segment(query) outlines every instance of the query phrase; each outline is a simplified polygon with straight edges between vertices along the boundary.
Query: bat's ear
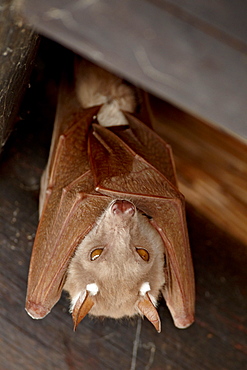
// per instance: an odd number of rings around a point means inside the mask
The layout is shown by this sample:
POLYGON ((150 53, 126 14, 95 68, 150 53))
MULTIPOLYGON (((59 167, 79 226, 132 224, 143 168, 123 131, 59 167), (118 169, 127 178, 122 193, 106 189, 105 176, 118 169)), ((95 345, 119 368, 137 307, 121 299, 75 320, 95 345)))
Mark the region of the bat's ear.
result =
POLYGON ((139 310, 153 325, 157 331, 158 332, 160 333, 161 331, 161 323, 160 318, 155 306, 154 305, 151 298, 150 297, 149 293, 146 293, 143 299, 137 305, 139 310))
POLYGON ((74 304, 71 310, 72 312, 72 316, 74 324, 74 331, 75 331, 78 325, 82 320, 89 312, 93 306, 94 305, 94 301, 91 297, 97 294, 99 289, 98 288, 97 284, 93 283, 86 285, 86 290, 81 292, 77 297, 74 302, 74 304))
POLYGON ((72 316, 74 324, 74 331, 75 331, 78 325, 82 320, 89 312, 93 306, 94 304, 89 291, 85 291, 85 292, 80 294, 75 304, 72 312, 72 316))

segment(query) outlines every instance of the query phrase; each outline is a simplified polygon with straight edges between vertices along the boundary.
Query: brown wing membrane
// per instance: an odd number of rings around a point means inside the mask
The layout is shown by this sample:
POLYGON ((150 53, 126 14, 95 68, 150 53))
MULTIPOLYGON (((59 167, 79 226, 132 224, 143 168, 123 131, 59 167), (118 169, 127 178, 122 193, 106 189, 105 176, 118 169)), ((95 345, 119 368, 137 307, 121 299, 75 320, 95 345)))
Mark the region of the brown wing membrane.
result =
POLYGON ((170 146, 165 142, 152 130, 139 120, 126 112, 126 116, 129 122, 130 128, 117 134, 123 141, 139 155, 152 165, 166 177, 173 185, 177 186, 177 183, 175 171, 175 167, 170 146))
POLYGON ((91 109, 84 113, 83 118, 69 128, 59 139, 58 144, 50 174, 47 194, 34 245, 30 265, 26 305, 26 309, 32 317, 41 318, 47 314, 60 297, 69 261, 81 239, 87 234, 103 211, 111 200, 110 198, 95 194, 93 178, 89 168, 86 149, 87 145, 87 131, 92 119, 95 109, 91 109))
MULTIPOLYGON (((180 192, 176 189, 156 167, 153 160, 152 166, 131 149, 113 133, 98 125, 94 125, 94 131, 90 137, 90 149, 91 165, 98 191, 103 194, 124 199, 131 201, 141 210, 152 217, 152 222, 154 226, 158 231, 163 239, 165 245, 166 263, 166 272, 167 282, 163 293, 175 323, 177 327, 184 328, 188 326, 193 322, 194 310, 194 279, 185 219, 184 212, 184 202, 183 197, 180 192)), ((159 158, 157 152, 154 157, 159 158)), ((161 166, 157 164, 158 169, 161 166)))

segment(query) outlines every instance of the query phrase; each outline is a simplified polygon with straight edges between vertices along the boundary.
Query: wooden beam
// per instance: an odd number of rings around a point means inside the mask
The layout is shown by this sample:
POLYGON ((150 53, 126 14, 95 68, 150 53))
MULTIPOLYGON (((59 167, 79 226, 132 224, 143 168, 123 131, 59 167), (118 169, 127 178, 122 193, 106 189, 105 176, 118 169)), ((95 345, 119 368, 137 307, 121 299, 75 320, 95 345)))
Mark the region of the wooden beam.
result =
POLYGON ((0 0, 0 6, 1 10, 0 15, 0 93, 0 152, 13 128, 22 98, 27 87, 31 70, 33 65, 38 43, 38 35, 25 25, 23 23, 23 19, 16 13, 12 0, 0 0))
POLYGON ((246 244, 247 244, 247 235, 246 231, 247 221, 247 188, 246 184, 247 176, 247 145, 236 138, 182 111, 167 103, 157 99, 152 99, 152 105, 155 122, 155 129, 172 147, 175 159, 180 189, 185 196, 187 201, 202 214, 223 230, 246 244))
POLYGON ((148 0, 127 0, 123 1, 113 0, 82 1, 72 0, 27 0, 23 2, 22 11, 25 16, 38 32, 54 40, 129 80, 133 83, 197 116, 247 138, 246 120, 247 112, 246 96, 247 86, 247 62, 246 55, 247 45, 246 19, 247 4, 240 0, 233 1, 223 0, 219 2, 201 0, 197 2, 188 1, 148 0))

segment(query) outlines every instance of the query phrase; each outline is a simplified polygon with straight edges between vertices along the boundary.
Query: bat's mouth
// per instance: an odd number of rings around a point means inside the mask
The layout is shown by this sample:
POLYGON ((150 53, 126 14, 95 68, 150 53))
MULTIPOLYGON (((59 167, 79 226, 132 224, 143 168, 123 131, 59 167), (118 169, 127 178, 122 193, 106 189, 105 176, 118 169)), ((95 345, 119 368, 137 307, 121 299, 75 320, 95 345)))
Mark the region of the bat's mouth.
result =
POLYGON ((111 206, 111 211, 113 214, 114 215, 121 216, 125 216, 130 217, 134 216, 135 212, 136 212, 136 208, 131 202, 124 200, 116 200, 111 206))

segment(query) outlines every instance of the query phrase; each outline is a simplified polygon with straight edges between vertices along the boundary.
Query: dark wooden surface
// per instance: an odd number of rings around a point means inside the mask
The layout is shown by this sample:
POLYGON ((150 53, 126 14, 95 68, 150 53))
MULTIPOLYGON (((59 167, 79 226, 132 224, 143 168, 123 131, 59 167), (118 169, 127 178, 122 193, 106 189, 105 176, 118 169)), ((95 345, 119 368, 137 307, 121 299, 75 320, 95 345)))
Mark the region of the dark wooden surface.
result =
MULTIPOLYGON (((56 58, 51 58, 50 50, 42 49, 47 58, 41 64, 41 68, 36 72, 21 113, 23 120, 19 122, 9 141, 1 158, 0 175, 0 356, 0 370, 41 370, 118 369, 189 370, 193 369, 222 370, 245 370, 247 361, 246 318, 247 307, 246 298, 247 283, 246 268, 246 247, 235 240, 204 218, 188 207, 188 224, 196 277, 196 321, 190 328, 183 330, 175 328, 164 302, 161 302, 159 310, 162 322, 162 334, 157 334, 149 322, 137 320, 115 322, 108 319, 102 322, 85 318, 75 334, 72 329, 72 320, 68 311, 68 301, 65 295, 46 318, 40 321, 32 320, 24 310, 27 278, 30 254, 38 220, 38 204, 39 180, 47 159, 56 92, 54 78, 54 69, 58 64, 56 58), (47 60, 53 68, 47 68, 47 60)), ((58 50, 53 46, 54 55, 59 56, 58 50)))
POLYGON ((72 0, 24 0, 22 8, 23 13, 38 32, 59 42, 63 45, 124 76, 132 82, 207 121, 232 131, 241 136, 247 138, 246 118, 247 114, 246 96, 247 86, 247 24, 246 20, 247 4, 245 0, 201 0, 197 1, 189 0, 127 0, 123 1, 113 0, 82 1, 72 0))
POLYGON ((21 101, 27 87, 31 71, 32 71, 34 57, 37 50, 39 36, 35 33, 23 23, 23 19, 16 13, 13 4, 13 0, 0 0, 0 153, 15 123, 16 116, 18 112, 21 101))

